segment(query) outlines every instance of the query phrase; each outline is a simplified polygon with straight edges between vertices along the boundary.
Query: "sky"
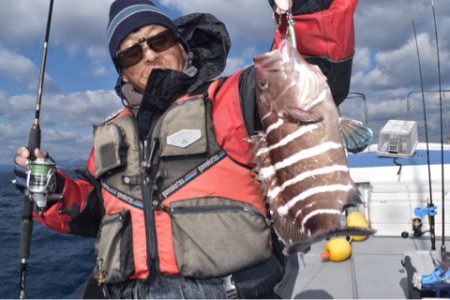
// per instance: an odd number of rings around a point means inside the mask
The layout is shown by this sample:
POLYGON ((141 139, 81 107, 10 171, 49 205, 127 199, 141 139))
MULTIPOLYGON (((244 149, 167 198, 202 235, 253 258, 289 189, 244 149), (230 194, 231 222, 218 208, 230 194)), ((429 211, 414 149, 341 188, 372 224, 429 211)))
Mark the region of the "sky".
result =
MULTIPOLYGON (((101 123, 105 118, 121 108, 121 102, 113 90, 117 74, 110 60, 106 45, 105 34, 111 0, 55 0, 52 19, 41 110, 42 148, 48 151, 55 160, 86 159, 92 144, 92 125, 101 123)), ((365 94, 365 102, 360 96, 346 100, 340 109, 343 115, 364 121, 364 102, 368 112, 368 124, 375 132, 374 142, 377 143, 378 133, 388 119, 413 120, 417 122, 420 141, 424 141, 424 121, 416 44, 412 28, 412 19, 415 23, 425 91, 437 91, 439 86, 436 43, 431 0, 360 0, 354 17, 356 37, 356 45, 352 71, 351 92, 365 94)), ((11 164, 17 147, 26 145, 29 131, 33 121, 45 28, 47 19, 49 0, 0 0, 0 164, 11 164)), ((232 45, 224 75, 251 64, 253 56, 266 52, 270 47, 275 27, 271 9, 266 0, 161 0, 155 2, 172 17, 194 12, 205 12, 212 13, 226 24, 232 40, 232 45)), ((450 90, 450 0, 434 0, 436 14, 442 89, 450 90)), ((439 98, 445 113, 450 99, 450 92, 425 92, 430 141, 440 142, 439 98)), ((444 113, 444 137, 449 124, 444 113)))

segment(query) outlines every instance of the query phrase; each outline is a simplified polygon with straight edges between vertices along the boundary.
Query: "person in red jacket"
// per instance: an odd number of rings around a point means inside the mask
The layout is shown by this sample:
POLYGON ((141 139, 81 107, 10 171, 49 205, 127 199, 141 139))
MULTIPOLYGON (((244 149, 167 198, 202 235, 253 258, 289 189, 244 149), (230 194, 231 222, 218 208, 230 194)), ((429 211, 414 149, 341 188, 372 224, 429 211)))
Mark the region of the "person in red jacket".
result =
MULTIPOLYGON (((33 217, 52 229, 60 232, 96 237, 96 265, 90 282, 84 297, 141 298, 275 298, 274 286, 283 278, 285 259, 279 253, 279 243, 272 229, 264 198, 252 170, 250 145, 245 139, 261 128, 255 105, 255 68, 251 66, 227 77, 218 77, 224 69, 230 44, 226 26, 212 15, 196 13, 172 20, 149 0, 116 0, 111 4, 107 34, 109 52, 119 75, 115 90, 125 105, 120 112, 94 127, 94 144, 81 178, 74 181, 58 169, 54 192, 63 196, 61 201, 49 202, 45 209, 33 217), (102 294, 93 294, 92 286, 100 286, 102 294)), ((319 47, 311 61, 319 64, 328 78, 337 104, 344 99, 348 90, 353 45, 345 45, 350 51, 341 51, 340 58, 320 51, 330 47, 319 47), (341 80, 334 79, 340 73, 341 80)), ((340 28, 351 36, 344 41, 354 43, 352 17, 356 1, 322 1, 295 1, 293 13, 300 18, 318 10, 324 20, 334 13, 348 19, 348 28, 340 28)), ((29 158, 29 150, 21 146, 14 161, 19 166, 26 166, 29 158)), ((48 154, 36 148, 36 157, 44 157, 48 154)))

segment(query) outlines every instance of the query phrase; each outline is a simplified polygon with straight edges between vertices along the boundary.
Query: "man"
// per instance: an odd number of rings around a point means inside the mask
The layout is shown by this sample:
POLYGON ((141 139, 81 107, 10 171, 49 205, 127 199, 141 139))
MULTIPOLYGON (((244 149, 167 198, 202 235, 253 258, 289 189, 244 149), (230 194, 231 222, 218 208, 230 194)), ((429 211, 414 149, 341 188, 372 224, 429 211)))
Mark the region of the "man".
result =
MULTIPOLYGON (((109 51, 119 75, 116 90, 126 106, 119 113, 94 128, 94 145, 81 179, 73 180, 57 170, 55 193, 61 194, 64 200, 48 204, 46 210, 33 216, 47 226, 60 232, 97 237, 96 248, 97 261, 93 276, 105 297, 130 298, 275 298, 274 287, 282 279, 284 260, 279 254, 279 243, 271 228, 266 206, 253 172, 251 146, 245 139, 260 128, 255 101, 254 79, 255 71, 253 66, 225 78, 215 79, 224 69, 230 42, 225 26, 210 14, 193 14, 179 18, 174 22, 148 0, 116 0, 111 6, 107 34, 109 51)), ((24 166, 29 158, 29 150, 23 147, 18 149, 15 163, 24 166)), ((330 6, 330 1, 324 1, 316 10, 343 10, 341 5, 330 6)), ((346 1, 345 9, 351 20, 356 1, 346 1)), ((299 11, 310 6, 308 1, 298 1, 293 7, 299 11)), ((48 155, 36 148, 36 157, 48 155)), ((344 86, 350 78, 341 78, 344 86)), ((84 296, 92 296, 89 288, 84 296)), ((328 74, 333 70, 328 63, 328 74)), ((348 55, 342 60, 348 62, 348 55)))

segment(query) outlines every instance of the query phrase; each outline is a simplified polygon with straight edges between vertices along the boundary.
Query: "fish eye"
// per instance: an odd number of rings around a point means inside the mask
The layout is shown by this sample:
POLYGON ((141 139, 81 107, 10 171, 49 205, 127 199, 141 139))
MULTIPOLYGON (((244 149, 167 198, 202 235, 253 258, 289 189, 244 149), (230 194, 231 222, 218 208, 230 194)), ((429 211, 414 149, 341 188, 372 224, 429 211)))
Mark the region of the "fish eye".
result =
POLYGON ((260 80, 259 84, 260 88, 264 90, 265 89, 267 89, 268 85, 268 81, 267 79, 264 79, 260 80))

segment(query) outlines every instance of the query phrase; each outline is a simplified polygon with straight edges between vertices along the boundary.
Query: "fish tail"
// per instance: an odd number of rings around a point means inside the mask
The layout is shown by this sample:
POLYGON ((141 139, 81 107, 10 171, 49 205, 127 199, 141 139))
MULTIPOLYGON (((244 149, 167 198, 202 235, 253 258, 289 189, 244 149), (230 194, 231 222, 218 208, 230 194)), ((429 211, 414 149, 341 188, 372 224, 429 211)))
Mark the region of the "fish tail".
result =
POLYGON ((327 239, 338 236, 348 236, 352 235, 365 236, 373 235, 376 231, 376 230, 364 227, 353 227, 343 226, 345 227, 340 227, 308 238, 304 240, 298 241, 285 246, 283 250, 283 254, 287 256, 294 254, 299 252, 304 253, 308 252, 312 244, 316 243, 322 240, 327 239))

